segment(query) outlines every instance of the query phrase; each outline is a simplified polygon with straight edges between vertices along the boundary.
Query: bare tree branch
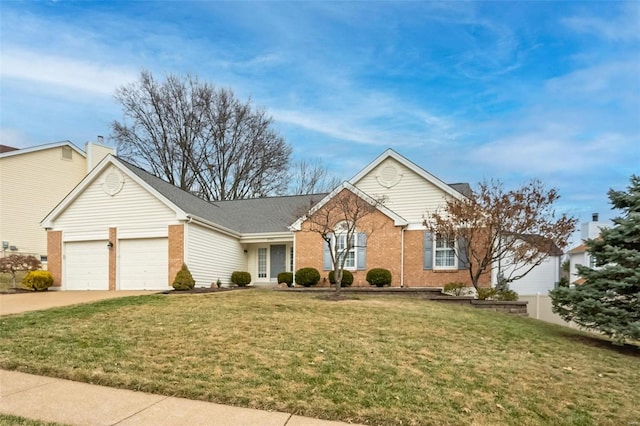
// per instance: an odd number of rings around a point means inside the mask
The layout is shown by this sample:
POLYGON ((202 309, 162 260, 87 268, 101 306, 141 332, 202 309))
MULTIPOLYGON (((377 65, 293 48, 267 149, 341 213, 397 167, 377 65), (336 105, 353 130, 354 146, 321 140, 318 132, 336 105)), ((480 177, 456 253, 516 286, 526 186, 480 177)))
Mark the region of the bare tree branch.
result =
POLYGON ((535 267, 539 265, 555 250, 566 247, 568 238, 575 228, 578 219, 563 214, 558 216, 552 206, 560 198, 556 189, 546 190, 540 181, 534 180, 516 190, 505 191, 501 182, 495 180, 480 182, 477 189, 469 197, 460 199, 447 199, 444 210, 426 213, 424 224, 430 232, 448 239, 457 239, 462 238, 467 241, 463 250, 456 250, 456 257, 468 259, 470 278, 476 290, 481 275, 490 272, 493 265, 497 264, 501 278, 507 283, 523 278, 535 267))
POLYGON ((191 76, 182 77, 170 75, 162 82, 157 82, 149 71, 142 71, 139 81, 117 89, 115 99, 123 108, 123 122, 112 122, 112 138, 116 140, 120 156, 148 170, 152 173, 183 189, 208 200, 226 200, 255 197, 285 193, 287 185, 287 168, 290 160, 291 148, 273 128, 273 120, 263 110, 255 109, 250 99, 245 102, 238 101, 230 89, 218 89, 191 76))
POLYGON ((294 195, 298 195, 318 193, 329 192, 338 186, 342 182, 336 177, 330 177, 327 167, 318 159, 311 160, 301 159, 296 161, 291 165, 289 177, 289 194, 294 195))
POLYGON ((366 196, 359 196, 345 188, 340 191, 325 204, 321 206, 312 206, 300 216, 304 217, 304 222, 301 231, 317 233, 328 246, 336 285, 336 296, 339 296, 342 282, 343 274, 348 253, 354 248, 366 246, 366 242, 358 240, 358 231, 365 231, 368 238, 381 224, 377 224, 371 220, 367 220, 367 225, 364 229, 364 221, 373 215, 381 202, 366 196), (345 243, 343 247, 337 247, 335 235, 343 235, 345 243))

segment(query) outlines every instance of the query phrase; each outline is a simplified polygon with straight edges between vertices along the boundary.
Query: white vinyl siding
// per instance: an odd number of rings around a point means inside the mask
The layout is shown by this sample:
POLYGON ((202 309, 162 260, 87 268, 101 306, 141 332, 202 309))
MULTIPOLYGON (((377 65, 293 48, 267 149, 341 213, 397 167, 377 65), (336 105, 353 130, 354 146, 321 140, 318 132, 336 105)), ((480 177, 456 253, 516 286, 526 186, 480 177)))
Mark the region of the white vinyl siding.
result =
POLYGON ((377 167, 354 184, 358 188, 376 199, 381 198, 385 200, 384 205, 411 223, 416 224, 422 224, 424 214, 444 205, 445 199, 445 193, 440 189, 400 163, 391 158, 387 158, 377 167), (402 175, 398 182, 389 188, 380 184, 376 175, 390 165, 394 166, 402 175))
POLYGON ((167 238, 148 238, 144 239, 119 240, 118 245, 119 252, 118 257, 118 288, 121 290, 165 290, 169 288, 168 275, 168 242, 167 238))
POLYGON ((178 223, 175 212, 130 178, 124 175, 124 184, 121 191, 112 196, 104 192, 101 183, 102 178, 111 168, 107 168, 104 172, 95 179, 54 222, 54 229, 62 229, 66 232, 100 230, 117 227, 119 233, 135 231, 140 237, 144 236, 145 230, 164 230, 166 237, 167 225, 178 223))
POLYGON ((237 270, 246 271, 247 267, 243 248, 237 239, 200 225, 190 223, 185 225, 185 261, 196 282, 196 287, 208 287, 219 279, 224 284, 229 284, 232 272, 237 270))
POLYGON ((84 241, 68 242, 64 244, 63 282, 65 290, 108 290, 109 249, 107 246, 107 240, 99 240, 95 241, 84 241))
POLYGON ((46 231, 39 226, 40 221, 84 178, 86 167, 84 157, 74 150, 72 160, 62 160, 62 145, 53 148, 0 158, 0 193, 2 197, 0 204, 0 241, 7 241, 18 248, 18 252, 39 255, 47 255, 46 231))
MULTIPOLYGON (((509 284, 510 289, 514 290, 520 295, 535 295, 539 293, 546 296, 550 290, 554 289, 556 284, 560 278, 560 256, 550 256, 539 265, 534 268, 524 277, 509 284)), ((497 265, 493 265, 492 278, 493 285, 497 284, 497 265)), ((508 268, 503 272, 507 275, 511 274, 512 269, 508 268)))

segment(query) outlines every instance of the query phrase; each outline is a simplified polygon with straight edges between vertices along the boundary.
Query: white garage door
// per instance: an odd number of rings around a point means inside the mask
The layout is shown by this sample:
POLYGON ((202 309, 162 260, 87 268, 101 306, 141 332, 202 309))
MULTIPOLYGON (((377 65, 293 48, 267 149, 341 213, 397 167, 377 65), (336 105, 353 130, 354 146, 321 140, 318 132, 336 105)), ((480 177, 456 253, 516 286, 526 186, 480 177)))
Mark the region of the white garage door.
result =
POLYGON ((70 290, 108 290, 108 274, 109 250, 106 240, 97 241, 65 242, 64 280, 65 289, 70 290))
POLYGON ((168 245, 167 238, 150 238, 144 239, 119 240, 119 290, 165 290, 169 288, 168 283, 168 245))

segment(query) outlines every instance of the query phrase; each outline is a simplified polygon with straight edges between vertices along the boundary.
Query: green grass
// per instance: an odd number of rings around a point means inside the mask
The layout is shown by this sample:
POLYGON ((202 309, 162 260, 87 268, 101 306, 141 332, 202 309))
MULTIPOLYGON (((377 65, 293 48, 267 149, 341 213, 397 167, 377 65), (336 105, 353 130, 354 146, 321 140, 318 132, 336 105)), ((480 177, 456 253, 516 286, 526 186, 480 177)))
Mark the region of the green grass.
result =
POLYGON ((119 299, 0 318, 0 368, 9 369, 117 387, 254 408, 278 410, 312 417, 381 425, 475 424, 560 425, 629 425, 640 420, 640 409, 635 398, 640 392, 640 348, 620 347, 586 333, 529 319, 399 297, 362 297, 358 300, 334 301, 319 300, 310 295, 259 291, 244 291, 199 295, 168 296, 158 295, 119 299))
POLYGON ((32 420, 21 417, 10 415, 0 414, 0 426, 60 426, 64 426, 63 424, 47 422, 44 422, 36 420, 32 420))

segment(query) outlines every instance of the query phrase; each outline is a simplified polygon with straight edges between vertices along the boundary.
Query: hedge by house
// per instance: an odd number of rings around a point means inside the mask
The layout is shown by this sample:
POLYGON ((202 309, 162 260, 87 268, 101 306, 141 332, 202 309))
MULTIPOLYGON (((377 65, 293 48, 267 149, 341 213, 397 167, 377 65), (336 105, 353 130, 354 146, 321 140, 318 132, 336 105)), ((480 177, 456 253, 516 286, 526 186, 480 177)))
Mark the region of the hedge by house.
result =
MULTIPOLYGON (((354 276, 351 272, 347 270, 343 270, 343 274, 341 284, 341 286, 346 287, 351 286, 354 280, 354 276)), ((328 277, 331 284, 336 284, 335 275, 334 271, 330 271, 329 273, 329 277, 328 277)))
POLYGON ((366 280, 370 285, 374 285, 380 287, 391 284, 391 280, 392 278, 391 273, 389 270, 382 268, 375 268, 368 271, 366 276, 366 280))
POLYGON ((291 272, 282 272, 277 275, 278 284, 279 283, 285 283, 288 285, 287 286, 291 287, 293 282, 293 273, 291 272))
POLYGON ((244 287, 251 283, 252 278, 250 273, 245 271, 233 271, 231 277, 231 282, 236 285, 240 287, 244 287))
POLYGON ((51 273, 47 271, 41 270, 34 270, 36 271, 31 271, 24 277, 22 282, 23 286, 32 289, 36 291, 41 290, 47 289, 52 286, 54 281, 51 273))
POLYGON ((195 281, 192 276, 186 264, 183 264, 181 268, 176 275, 172 285, 174 289, 180 291, 184 291, 193 289, 195 285, 195 281))
POLYGON ((295 275, 295 280, 296 284, 303 285, 301 286, 307 287, 315 285, 319 282, 320 278, 320 274, 317 269, 309 267, 305 268, 302 268, 297 271, 295 275))

